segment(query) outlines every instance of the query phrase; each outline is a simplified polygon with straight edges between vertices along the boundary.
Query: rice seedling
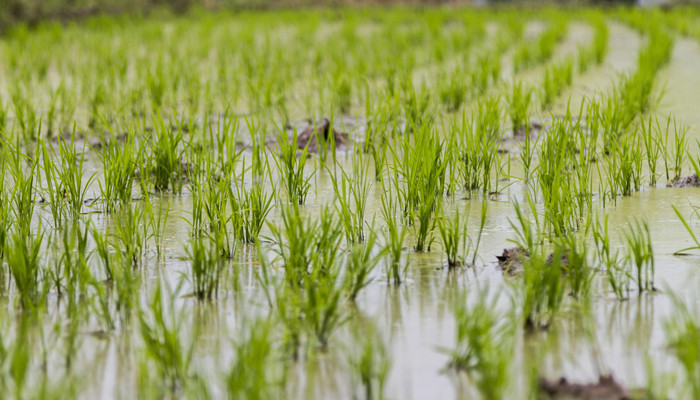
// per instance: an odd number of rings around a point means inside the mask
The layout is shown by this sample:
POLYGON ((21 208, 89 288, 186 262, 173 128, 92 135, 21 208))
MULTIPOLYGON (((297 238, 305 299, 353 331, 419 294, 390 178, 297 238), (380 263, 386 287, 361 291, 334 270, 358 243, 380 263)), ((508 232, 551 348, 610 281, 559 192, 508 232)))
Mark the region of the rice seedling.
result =
POLYGON ((602 18, 595 18, 594 23, 594 36, 593 45, 596 63, 600 65, 603 61, 608 51, 608 43, 609 33, 606 21, 602 18))
POLYGON ((149 157, 149 162, 141 172, 142 175, 152 173, 153 175, 153 183, 155 191, 164 191, 170 189, 174 193, 178 194, 181 192, 186 171, 182 164, 182 157, 185 151, 183 146, 184 140, 184 117, 177 121, 177 128, 172 128, 159 113, 158 115, 153 117, 153 135, 147 138, 151 151, 149 157))
POLYGON ((700 345, 700 322, 697 317, 697 310, 687 305, 676 295, 671 292, 671 296, 674 306, 674 315, 665 322, 665 330, 667 337, 667 343, 674 356, 682 368, 684 385, 677 386, 681 392, 678 395, 684 394, 690 397, 695 397, 700 396, 700 345))
POLYGON ((655 291, 654 283, 655 265, 654 254, 648 222, 635 219, 634 223, 630 223, 625 234, 625 238, 628 248, 628 252, 626 258, 633 266, 636 272, 635 279, 637 286, 639 292, 645 291, 655 291))
POLYGON ((103 179, 99 183, 102 202, 106 212, 113 212, 122 206, 129 204, 132 200, 133 187, 136 176, 139 155, 137 153, 135 138, 135 131, 129 130, 122 144, 116 135, 111 130, 109 140, 102 144, 102 148, 97 153, 102 163, 103 175, 103 179))
POLYGON ((497 156, 501 138, 500 133, 501 110, 499 97, 493 97, 477 103, 475 120, 469 120, 464 112, 459 127, 453 126, 451 135, 455 135, 459 138, 460 168, 460 173, 464 181, 464 188, 470 191, 479 189, 484 193, 492 192, 492 180, 498 181, 499 161, 497 156))
POLYGON ((297 203, 300 205, 304 204, 311 186, 310 182, 315 173, 315 168, 312 173, 305 177, 304 171, 308 154, 308 144, 297 157, 297 133, 295 128, 290 141, 287 131, 282 129, 279 133, 277 140, 278 146, 277 157, 274 159, 278 168, 282 184, 288 197, 288 201, 297 203))
POLYGON ((164 388, 166 393, 175 394, 184 388, 192 375, 191 366, 193 347, 183 342, 182 331, 184 322, 182 313, 177 311, 174 304, 177 292, 173 292, 169 288, 165 294, 160 283, 156 288, 149 302, 149 310, 142 309, 139 313, 139 329, 140 337, 143 343, 143 352, 146 362, 145 368, 150 369, 158 375, 158 381, 164 388))
POLYGON ((523 260, 523 269, 522 298, 521 302, 525 328, 532 329, 547 328, 555 317, 563 303, 566 286, 566 281, 563 275, 562 250, 556 247, 550 262, 541 251, 529 254, 527 258, 523 260))
POLYGON ((629 295, 631 275, 628 270, 627 265, 621 261, 618 251, 613 252, 611 244, 608 226, 608 215, 606 215, 602 224, 599 220, 594 223, 592 227, 592 232, 596 249, 598 260, 605 269, 606 277, 614 293, 618 299, 626 299, 629 295))
POLYGON ((444 108, 450 113, 458 111, 467 99, 468 93, 468 83, 466 79, 466 75, 462 70, 457 69, 441 79, 440 78, 441 85, 439 91, 439 97, 444 108))
POLYGON ((350 176, 342 170, 338 171, 335 165, 333 171, 326 167, 329 172, 336 198, 336 209, 344 228, 346 239, 349 243, 362 243, 365 238, 364 227, 365 229, 365 212, 371 183, 368 177, 369 171, 369 167, 362 152, 358 148, 353 159, 352 171, 350 176))
POLYGON ((32 310, 38 307, 43 303, 46 293, 47 286, 44 283, 44 274, 43 261, 40 257, 44 239, 44 235, 40 227, 36 234, 29 236, 24 235, 21 231, 14 232, 10 239, 9 245, 5 250, 5 255, 7 264, 19 296, 18 301, 21 308, 27 310, 32 310))
POLYGON ((354 301, 361 290, 370 284, 372 280, 372 273, 384 255, 384 251, 375 251, 375 246, 377 238, 376 234, 372 229, 368 238, 364 244, 353 246, 347 257, 346 263, 344 280, 349 300, 354 301))
POLYGON ((151 235, 148 231, 148 223, 146 219, 146 213, 144 205, 135 202, 134 204, 124 207, 114 214, 114 232, 111 234, 115 244, 122 252, 126 259, 130 261, 133 267, 141 267, 145 244, 151 235))
POLYGON ((391 358, 387 345, 381 337, 381 332, 372 322, 365 322, 362 328, 355 326, 352 332, 353 336, 353 345, 346 350, 347 358, 355 380, 359 382, 360 389, 358 395, 367 400, 377 399, 380 400, 385 398, 385 388, 392 365, 391 358))
POLYGON ((403 225, 399 225, 396 219, 397 211, 396 206, 391 195, 384 194, 381 199, 382 205, 382 216, 385 228, 384 233, 386 246, 385 251, 387 255, 385 265, 386 274, 389 281, 395 285, 399 285, 403 280, 405 273, 407 262, 402 264, 402 259, 403 247, 407 231, 403 225))
POLYGON ((558 249, 554 251, 562 256, 561 265, 562 271, 566 276, 568 283, 569 293, 574 299, 582 301, 587 300, 591 291, 591 284, 595 274, 595 270, 590 264, 588 250, 588 243, 574 237, 570 236, 556 242, 555 247, 558 249))
POLYGON ((232 399, 276 398, 285 397, 285 390, 287 379, 286 366, 277 359, 277 349, 275 343, 275 337, 271 321, 259 319, 247 321, 239 338, 234 344, 235 358, 230 368, 226 374, 226 392, 227 398, 232 399))
POLYGON ((529 133, 527 130, 529 126, 529 109, 531 104, 533 89, 530 87, 524 87, 522 83, 519 81, 511 86, 508 91, 507 104, 512 125, 513 132, 524 132, 527 136, 529 133))
POLYGON ((187 277, 193 288, 194 296, 199 300, 210 300, 217 297, 221 278, 221 274, 225 266, 224 261, 218 250, 216 244, 209 240, 195 238, 191 241, 187 251, 188 256, 191 262, 191 266, 190 271, 187 277))
POLYGON ((478 297, 475 301, 470 301, 464 291, 460 292, 452 302, 452 310, 456 323, 456 344, 454 348, 446 350, 451 359, 448 367, 467 372, 474 381, 479 391, 484 398, 492 399, 503 398, 509 381, 509 367, 515 342, 515 332, 512 324, 507 324, 508 318, 507 313, 497 311, 497 296, 491 295, 488 287, 479 290, 478 297))
POLYGON ((469 239, 467 233, 467 225, 464 221, 460 222, 460 214, 458 209, 453 219, 452 219, 443 214, 441 218, 439 218, 437 223, 440 234, 442 244, 447 257, 447 263, 449 268, 454 268, 462 265, 465 261, 465 257, 469 250, 467 243, 469 239))

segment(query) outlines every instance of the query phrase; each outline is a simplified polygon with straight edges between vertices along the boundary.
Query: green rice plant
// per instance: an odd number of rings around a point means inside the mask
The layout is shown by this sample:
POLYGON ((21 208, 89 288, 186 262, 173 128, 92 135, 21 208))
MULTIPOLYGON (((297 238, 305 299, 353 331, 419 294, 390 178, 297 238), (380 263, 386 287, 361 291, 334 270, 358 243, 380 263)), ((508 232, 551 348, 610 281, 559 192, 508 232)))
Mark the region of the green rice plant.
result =
POLYGON ((41 123, 34 105, 18 87, 11 93, 11 99, 13 106, 16 126, 19 126, 22 138, 24 139, 25 143, 30 143, 38 138, 40 133, 40 127, 41 123))
POLYGON ((185 387, 192 374, 191 365, 193 346, 183 343, 182 332, 184 325, 184 320, 182 312, 176 310, 175 305, 176 293, 168 289, 167 293, 163 292, 162 284, 158 284, 148 305, 148 309, 142 309, 139 313, 139 329, 140 337, 143 343, 143 352, 146 363, 145 367, 157 374, 158 380, 164 387, 167 393, 175 394, 185 387))
POLYGON ((40 256, 44 239, 44 235, 40 227, 35 235, 25 236, 19 231, 12 234, 11 239, 8 246, 5 250, 6 254, 6 261, 19 296, 19 303, 22 309, 31 310, 41 305, 46 293, 46 285, 44 285, 42 261, 40 256))
POLYGON ((111 252, 109 237, 102 232, 92 223, 89 226, 90 232, 90 236, 95 246, 94 252, 100 260, 101 262, 105 282, 112 282, 114 278, 114 270, 115 266, 113 262, 113 258, 111 252))
POLYGON ((577 300, 583 301, 588 299, 591 291, 591 284, 595 274, 595 270, 590 264, 588 250, 588 244, 572 236, 562 238, 555 242, 555 246, 559 249, 554 253, 559 253, 562 257, 562 263, 561 268, 567 279, 570 296, 577 300))
POLYGON ((508 88, 507 105, 512 125, 513 132, 524 132, 526 135, 530 132, 526 132, 529 126, 530 115, 529 117, 530 110, 529 109, 531 104, 533 91, 532 87, 524 87, 521 81, 519 81, 508 88))
POLYGON ((191 263, 190 273, 186 276, 193 288, 193 293, 198 300, 210 300, 217 297, 221 278, 221 274, 225 266, 224 261, 214 241, 196 238, 191 240, 187 253, 191 263))
POLYGON ((437 223, 440 234, 442 244, 447 257, 448 268, 454 268, 462 265, 465 261, 466 254, 470 251, 466 241, 470 240, 467 233, 467 225, 464 221, 460 221, 460 214, 458 209, 453 219, 448 217, 444 214, 439 218, 437 223))
POLYGON ((164 245, 163 241, 165 236, 165 229, 170 214, 171 206, 171 198, 166 198, 164 206, 162 200, 155 204, 150 196, 144 196, 144 212, 147 218, 148 226, 146 231, 150 232, 149 236, 153 238, 157 254, 160 255, 164 252, 164 245))
MULTIPOLYGON (((682 169, 685 163, 685 158, 688 153, 687 133, 689 132, 689 128, 682 124, 677 124, 676 119, 669 117, 666 128, 665 139, 668 143, 668 136, 671 125, 671 118, 673 121, 673 126, 674 138, 671 156, 672 157, 671 170, 673 174, 672 180, 678 179, 682 173, 682 169)), ((670 177, 667 166, 667 178, 670 177)))
POLYGON ((471 85, 475 91, 474 96, 480 96, 485 94, 491 85, 496 84, 501 71, 500 58, 489 51, 484 54, 478 56, 475 63, 476 65, 471 73, 471 85))
POLYGON ((501 138, 500 127, 501 115, 500 100, 497 96, 478 102, 476 109, 476 117, 472 120, 468 119, 465 112, 458 127, 455 123, 451 129, 459 140, 460 166, 460 174, 464 182, 464 188, 469 191, 480 190, 484 193, 492 192, 494 178, 497 182, 500 166, 498 154, 501 138))
POLYGON ((109 140, 102 143, 102 147, 97 153, 102 164, 103 174, 103 180, 99 182, 102 202, 106 212, 110 213, 125 205, 129 204, 132 200, 133 187, 136 176, 138 160, 139 156, 137 152, 135 140, 135 131, 129 131, 124 141, 120 144, 116 135, 111 130, 109 140))
POLYGON ((654 188, 657 184, 657 179, 660 174, 658 167, 659 158, 663 155, 663 160, 667 159, 665 143, 660 143, 662 138, 660 134, 660 127, 658 118, 654 119, 656 124, 652 125, 652 119, 650 116, 646 124, 642 119, 640 124, 641 130, 641 136, 646 155, 647 165, 649 172, 650 185, 654 188))
POLYGON ((348 297, 351 301, 355 300, 360 291, 370 284, 372 280, 372 274, 384 254, 383 250, 377 252, 374 250, 377 238, 377 236, 374 230, 370 230, 369 236, 363 245, 354 245, 347 257, 344 279, 348 297))
POLYGON ((247 188, 242 185, 237 179, 234 185, 238 194, 234 194, 233 190, 229 190, 229 204, 233 213, 232 218, 234 229, 241 241, 248 243, 252 243, 256 242, 268 215, 273 208, 275 199, 273 186, 273 192, 267 193, 262 181, 253 182, 251 187, 247 188))
POLYGON ((404 226, 399 224, 396 218, 397 212, 395 203, 390 193, 382 195, 382 217, 384 224, 385 251, 387 255, 385 264, 387 279, 395 285, 399 285, 403 280, 407 264, 406 262, 402 268, 402 255, 406 234, 406 230, 404 226))
POLYGON ((346 309, 342 307, 343 289, 338 269, 335 264, 323 269, 316 269, 304 276, 303 290, 300 294, 301 309, 306 327, 314 336, 320 346, 321 350, 326 350, 331 337, 349 318, 346 309))
POLYGON ((542 86, 542 97, 541 101, 544 108, 547 108, 551 106, 555 98, 559 97, 566 88, 570 86, 573 80, 573 60, 570 56, 558 63, 553 64, 545 68, 544 76, 542 86))
POLYGON ((514 210, 516 214, 516 221, 509 219, 509 224, 515 233, 517 238, 508 240, 521 249, 527 254, 533 254, 539 251, 542 237, 542 228, 536 210, 535 205, 529 194, 527 195, 529 210, 534 218, 534 224, 529 220, 523 211, 519 203, 513 201, 514 210))
POLYGON ((607 160, 609 164, 608 173, 611 174, 610 180, 614 192, 626 196, 631 195, 634 191, 638 191, 641 186, 643 155, 643 147, 638 143, 639 137, 635 136, 622 138, 613 146, 607 160))
POLYGON ((461 371, 466 371, 475 382, 477 388, 483 397, 489 399, 503 398, 509 381, 509 367, 515 344, 515 331, 512 324, 504 323, 504 319, 509 318, 507 313, 497 311, 497 304, 498 297, 490 294, 488 287, 479 290, 478 297, 475 301, 469 301, 465 292, 461 291, 452 302, 452 311, 455 317, 456 329, 456 344, 454 348, 446 350, 451 359, 449 367, 461 371))
POLYGON ((562 250, 556 247, 549 263, 542 251, 536 251, 523 260, 522 300, 521 301, 525 327, 529 329, 547 328, 558 312, 562 305, 566 288, 566 279, 563 274, 562 255, 562 250))
POLYGON ((148 231, 148 223, 144 205, 138 203, 134 203, 117 211, 113 216, 114 230, 112 234, 113 243, 119 248, 129 262, 135 267, 141 267, 145 244, 151 235, 148 231))
POLYGON ((279 398, 285 397, 285 390, 287 379, 286 365, 278 360, 272 321, 260 319, 246 321, 239 339, 233 345, 235 357, 231 366, 226 375, 226 396, 230 399, 246 399, 279 398))
POLYGON ((620 260, 618 251, 613 252, 612 250, 608 226, 608 216, 606 214, 603 225, 598 219, 593 225, 592 232, 598 259, 605 269, 606 277, 613 291, 618 299, 626 299, 629 295, 631 275, 626 264, 620 260))
MULTIPOLYGON (((380 335, 380 330, 372 323, 368 321, 361 326, 355 325, 352 332, 353 336, 353 345, 348 347, 345 352, 353 375, 354 380, 359 381, 361 398, 371 400, 375 399, 380 400, 385 398, 385 388, 392 365, 391 358, 387 345, 380 335)), ((360 398, 356 393, 357 398, 360 398)))
POLYGON ((458 111, 467 100, 469 88, 466 74, 458 69, 439 79, 440 85, 438 91, 440 101, 443 106, 450 113, 458 111))
POLYGON ((10 191, 11 204, 10 208, 13 212, 13 220, 17 231, 26 236, 31 235, 31 224, 35 206, 37 193, 34 185, 35 179, 38 174, 39 163, 38 158, 30 158, 19 151, 19 149, 6 141, 2 143, 7 152, 7 166, 10 172, 12 179, 12 188, 10 191), (26 164, 30 165, 28 169, 24 168, 26 164))
MULTIPOLYGON (((417 92, 410 78, 402 80, 402 88, 403 92, 402 101, 402 106, 409 127, 420 127, 428 123, 432 120, 433 109, 431 102, 430 91, 423 88, 417 92)), ((370 116, 370 103, 366 103, 366 115, 370 116)), ((372 137, 372 144, 377 142, 375 137, 372 137)))
POLYGON ((291 141, 286 131, 282 129, 279 133, 277 140, 278 144, 277 157, 274 159, 280 174, 281 181, 290 202, 295 202, 300 205, 304 204, 311 186, 310 182, 316 172, 315 170, 305 178, 304 171, 308 154, 308 144, 297 158, 297 131, 294 129, 291 141))
POLYGON ((580 222, 580 213, 575 212, 583 205, 584 197, 580 194, 588 191, 590 183, 573 178, 578 176, 571 173, 576 166, 575 151, 576 146, 574 139, 580 135, 580 118, 574 120, 568 112, 564 117, 555 119, 549 132, 545 137, 540 149, 537 179, 542 195, 544 206, 544 217, 545 227, 555 236, 564 236, 578 229, 580 222))
POLYGON ((160 113, 153 117, 153 134, 146 137, 150 148, 149 161, 141 174, 148 173, 153 174, 153 182, 155 191, 165 191, 169 189, 177 195, 181 192, 184 182, 186 171, 182 164, 182 158, 185 152, 184 145, 184 117, 177 121, 177 127, 173 128, 165 121, 160 113))
POLYGON ((674 304, 673 311, 673 316, 668 319, 665 323, 665 330, 668 346, 676 360, 682 368, 683 372, 683 384, 679 385, 679 392, 675 395, 686 395, 692 398, 700 397, 700 322, 698 319, 698 310, 685 304, 678 296, 669 291, 674 304))
POLYGON ((625 233, 625 237, 628 252, 626 258, 633 266, 636 272, 635 280, 639 292, 645 291, 655 291, 654 283, 655 265, 654 254, 649 226, 646 221, 635 220, 634 223, 630 223, 625 233))
POLYGON ((594 40, 593 49, 594 47, 595 60, 597 64, 601 64, 606 56, 608 49, 608 42, 609 34, 607 25, 606 21, 602 18, 596 18, 593 23, 594 25, 594 40))
POLYGON ((336 209, 344 228, 346 239, 351 244, 364 242, 365 236, 364 232, 365 218, 365 212, 367 205, 367 200, 371 186, 371 182, 368 177, 369 171, 369 167, 362 152, 357 149, 353 158, 352 171, 350 177, 342 168, 339 173, 335 164, 332 172, 327 166, 336 198, 336 209))
POLYGON ((89 225, 76 221, 60 228, 59 256, 54 261, 58 264, 54 270, 62 274, 54 278, 59 296, 64 296, 67 300, 67 314, 72 318, 77 318, 82 311, 81 300, 87 296, 88 289, 94 280, 88 261, 90 256, 88 252, 89 232, 89 225))

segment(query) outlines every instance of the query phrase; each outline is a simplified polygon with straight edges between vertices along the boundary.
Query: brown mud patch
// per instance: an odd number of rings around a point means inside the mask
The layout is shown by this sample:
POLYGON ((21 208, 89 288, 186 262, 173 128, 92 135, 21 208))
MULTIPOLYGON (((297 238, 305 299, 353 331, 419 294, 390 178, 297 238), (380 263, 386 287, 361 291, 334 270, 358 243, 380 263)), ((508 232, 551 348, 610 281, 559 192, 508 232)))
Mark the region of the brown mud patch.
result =
POLYGON ((539 382, 539 389, 544 398, 560 400, 626 400, 633 398, 626 389, 611 376, 600 376, 598 382, 585 384, 571 383, 563 377, 556 381, 552 381, 542 378, 539 382))
POLYGON ((671 184, 667 185, 667 187, 682 188, 696 187, 700 187, 700 179, 696 173, 692 175, 678 178, 674 180, 671 184))

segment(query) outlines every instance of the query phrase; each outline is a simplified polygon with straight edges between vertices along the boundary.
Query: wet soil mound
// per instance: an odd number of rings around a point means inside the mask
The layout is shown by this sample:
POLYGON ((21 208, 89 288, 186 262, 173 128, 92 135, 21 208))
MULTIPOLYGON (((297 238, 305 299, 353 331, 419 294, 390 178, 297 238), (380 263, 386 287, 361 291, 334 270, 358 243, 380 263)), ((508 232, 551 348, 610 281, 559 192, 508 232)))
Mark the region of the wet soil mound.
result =
POLYGON ((544 398, 563 400, 577 400, 581 399, 590 400, 628 400, 632 398, 626 389, 619 384, 612 376, 600 376, 598 382, 586 384, 570 383, 563 377, 556 381, 552 381, 545 379, 541 379, 539 383, 540 391, 544 398))
POLYGON ((299 133, 297 140, 297 145, 299 150, 306 148, 309 153, 318 153, 320 147, 318 138, 321 138, 320 142, 325 145, 323 150, 327 151, 331 148, 330 144, 332 139, 335 143, 335 150, 345 150, 349 142, 349 136, 344 132, 340 132, 331 126, 328 118, 324 118, 321 122, 315 126, 309 126, 299 133))
POLYGON ((700 179, 696 173, 692 175, 678 178, 673 181, 672 184, 668 185, 670 187, 680 188, 693 187, 700 187, 700 179))
POLYGON ((504 249, 501 256, 495 256, 498 260, 499 267, 505 272, 514 275, 522 272, 523 268, 523 260, 528 258, 529 254, 523 249, 519 247, 510 248, 504 249))

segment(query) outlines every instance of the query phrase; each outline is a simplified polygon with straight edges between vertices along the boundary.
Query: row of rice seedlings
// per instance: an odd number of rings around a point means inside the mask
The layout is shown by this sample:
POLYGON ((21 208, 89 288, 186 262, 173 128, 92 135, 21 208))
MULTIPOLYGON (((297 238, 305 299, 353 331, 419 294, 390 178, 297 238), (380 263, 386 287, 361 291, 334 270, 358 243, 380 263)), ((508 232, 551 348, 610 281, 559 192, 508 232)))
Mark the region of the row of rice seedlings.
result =
POLYGON ((592 17, 590 21, 593 26, 594 31, 593 42, 587 46, 583 44, 579 44, 577 55, 578 67, 578 71, 582 73, 586 72, 592 64, 601 65, 608 51, 609 30, 605 19, 595 16, 597 17, 592 17))

